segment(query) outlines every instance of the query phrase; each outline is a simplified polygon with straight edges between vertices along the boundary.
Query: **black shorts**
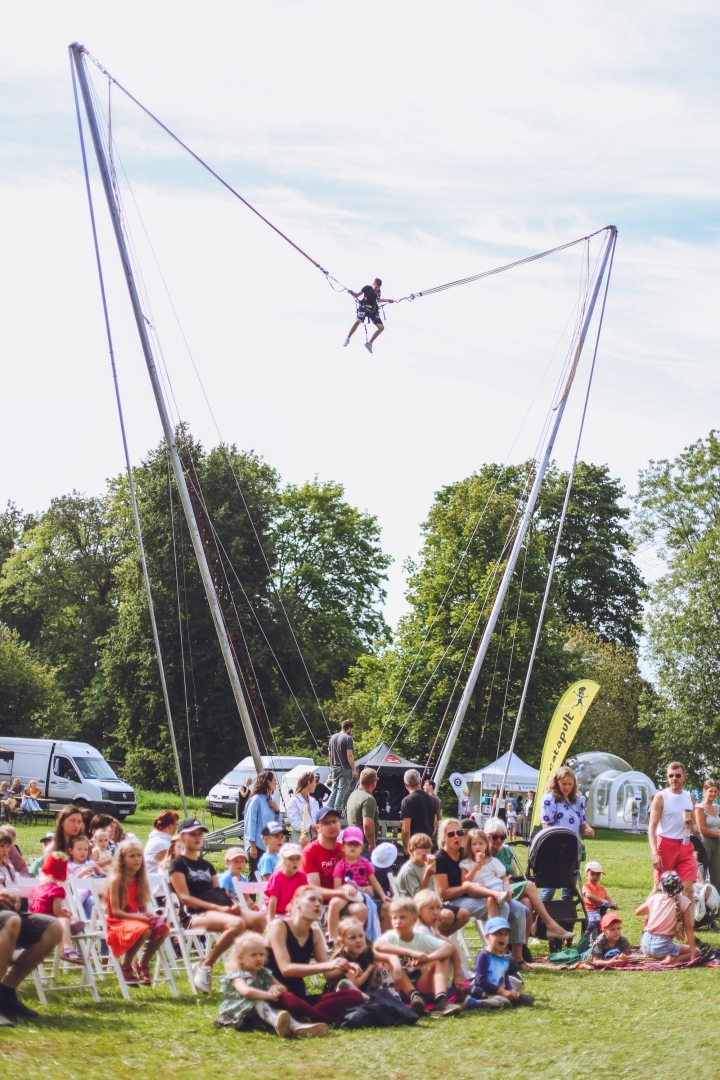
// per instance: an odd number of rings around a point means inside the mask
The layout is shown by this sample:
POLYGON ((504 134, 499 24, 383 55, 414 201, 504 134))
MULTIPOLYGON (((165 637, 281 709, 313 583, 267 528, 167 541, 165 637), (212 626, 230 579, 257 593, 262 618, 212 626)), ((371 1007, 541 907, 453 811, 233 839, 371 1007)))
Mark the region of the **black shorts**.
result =
POLYGON ((35 913, 17 913, 3 908, 0 912, 0 932, 9 918, 17 914, 21 920, 21 926, 16 945, 17 949, 26 949, 31 947, 39 941, 49 926, 57 921, 54 917, 35 913))
POLYGON ((378 310, 369 310, 362 306, 359 306, 357 312, 358 319, 362 320, 366 319, 378 326, 382 325, 382 320, 378 310))

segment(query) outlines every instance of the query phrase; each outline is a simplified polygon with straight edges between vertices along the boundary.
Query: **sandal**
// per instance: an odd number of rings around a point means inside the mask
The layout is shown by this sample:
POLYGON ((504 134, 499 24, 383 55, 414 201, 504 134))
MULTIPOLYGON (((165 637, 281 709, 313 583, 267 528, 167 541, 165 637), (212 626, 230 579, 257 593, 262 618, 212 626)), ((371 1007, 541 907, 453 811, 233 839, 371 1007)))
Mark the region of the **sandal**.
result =
POLYGON ((138 982, 144 985, 152 985, 152 977, 148 963, 138 962, 135 966, 136 973, 138 982))
POLYGON ((83 965, 83 959, 77 950, 73 948, 67 948, 62 951, 61 956, 61 960, 65 961, 72 964, 79 965, 83 965))
POLYGON ((121 964, 120 966, 123 977, 126 983, 130 985, 138 985, 138 979, 132 965, 128 964, 121 964))

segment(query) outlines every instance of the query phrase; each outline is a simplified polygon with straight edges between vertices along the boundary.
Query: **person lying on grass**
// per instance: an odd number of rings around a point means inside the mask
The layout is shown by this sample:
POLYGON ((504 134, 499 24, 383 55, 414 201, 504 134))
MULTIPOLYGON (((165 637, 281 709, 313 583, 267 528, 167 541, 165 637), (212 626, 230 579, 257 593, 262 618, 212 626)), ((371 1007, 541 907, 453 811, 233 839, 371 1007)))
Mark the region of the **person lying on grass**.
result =
POLYGON ((421 1016, 426 1013, 425 995, 433 1000, 434 1006, 432 1015, 439 1017, 450 1016, 461 1011, 461 1007, 448 1002, 447 994, 449 966, 455 950, 453 945, 447 940, 430 935, 422 925, 418 926, 418 911, 413 899, 399 896, 390 903, 392 930, 383 933, 374 944, 376 958, 390 969, 396 989, 408 998, 412 1011, 421 1016))
POLYGON ((590 956, 590 963, 593 968, 610 968, 623 966, 628 962, 631 947, 629 941, 622 933, 622 922, 618 915, 612 912, 606 912, 600 922, 601 932, 593 944, 590 956))
POLYGON ((636 911, 637 915, 646 915, 641 942, 642 953, 648 958, 670 965, 682 963, 696 958, 693 916, 693 907, 690 901, 683 893, 683 883, 677 871, 669 870, 661 875, 656 889, 636 911))
POLYGON ((170 932, 165 918, 146 911, 152 898, 146 871, 143 847, 138 841, 126 840, 118 846, 105 897, 105 907, 107 923, 107 944, 114 956, 121 957, 121 969, 125 981, 131 984, 151 984, 150 962, 170 932), (144 952, 136 965, 135 960, 144 945, 144 952))
POLYGON ((485 947, 477 956, 475 964, 475 978, 471 993, 466 1002, 466 1008, 497 1008, 535 1005, 533 997, 514 988, 510 980, 509 971, 511 957, 508 948, 510 936, 510 923, 502 917, 488 919, 485 928, 485 947))
POLYGON ((267 949, 262 935, 252 932, 245 932, 233 945, 227 954, 226 963, 227 974, 221 984, 223 999, 220 1006, 220 1015, 214 1026, 240 1029, 251 1026, 251 1022, 258 1017, 281 1037, 322 1037, 328 1034, 328 1026, 325 1022, 303 1023, 293 1018, 287 1010, 278 1006, 280 998, 288 992, 286 986, 276 980, 272 972, 267 966, 267 949))
POLYGON ((298 843, 285 843, 280 849, 278 856, 278 864, 269 879, 264 896, 268 922, 272 921, 275 917, 287 914, 294 895, 301 886, 308 885, 307 876, 300 869, 303 847, 298 843))

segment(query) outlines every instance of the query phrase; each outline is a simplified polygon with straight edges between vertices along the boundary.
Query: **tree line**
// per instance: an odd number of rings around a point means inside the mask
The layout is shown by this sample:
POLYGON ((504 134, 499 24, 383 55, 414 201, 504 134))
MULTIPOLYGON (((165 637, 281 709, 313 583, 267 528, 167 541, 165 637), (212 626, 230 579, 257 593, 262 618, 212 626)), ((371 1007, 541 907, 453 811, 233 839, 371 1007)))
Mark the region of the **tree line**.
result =
MULTIPOLYGON (((183 430, 177 434, 205 545, 261 742, 270 752, 305 753, 323 762, 328 734, 342 719, 353 718, 361 747, 368 750, 381 738, 418 763, 437 759, 507 556, 507 542, 531 467, 486 464, 470 477, 438 490, 423 525, 420 555, 407 563, 407 612, 392 633, 381 612, 388 565, 377 519, 349 505, 341 485, 316 479, 301 485, 283 484, 278 472, 257 455, 223 444, 207 450, 183 430)), ((720 443, 714 432, 673 461, 653 462, 642 473, 633 512, 622 487, 605 466, 578 464, 546 617, 517 746, 527 761, 537 765, 549 719, 560 694, 576 677, 596 678, 602 688, 572 748, 612 751, 653 776, 669 756, 681 756, 699 778, 715 767, 720 650, 717 613, 717 531, 720 527, 720 443), (632 555, 638 543, 655 544, 667 570, 651 587, 645 586, 632 555), (644 679, 638 663, 642 641, 654 681, 644 679)), ((71 736, 97 745, 137 785, 172 789, 174 771, 126 478, 116 476, 101 495, 61 495, 41 514, 26 514, 10 503, 0 518, 0 735, 71 736)), ((166 453, 162 443, 133 471, 172 709, 186 786, 200 795, 247 751, 166 453)), ((467 770, 504 753, 514 724, 568 478, 565 472, 549 469, 523 551, 450 765, 467 770)))

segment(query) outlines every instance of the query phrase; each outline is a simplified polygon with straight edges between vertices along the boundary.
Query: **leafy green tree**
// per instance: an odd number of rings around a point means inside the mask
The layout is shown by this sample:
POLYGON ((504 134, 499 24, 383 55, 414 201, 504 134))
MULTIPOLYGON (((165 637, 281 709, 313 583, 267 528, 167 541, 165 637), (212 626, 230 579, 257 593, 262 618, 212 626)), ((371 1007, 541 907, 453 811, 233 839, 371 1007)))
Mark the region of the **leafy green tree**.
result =
POLYGON ((9 737, 72 737, 77 731, 77 721, 52 669, 35 658, 29 645, 21 640, 16 632, 0 623, 0 716, 2 720, 2 735, 9 737))
POLYGON ((644 721, 655 733, 657 744, 664 758, 678 758, 687 764, 695 780, 720 770, 720 503, 720 439, 714 430, 687 448, 674 460, 652 461, 640 475, 636 524, 638 542, 654 543, 667 569, 651 587, 647 623, 648 655, 656 670, 658 697, 648 703, 644 721))
POLYGON ((0 515, 0 569, 13 550, 19 543, 25 531, 35 523, 33 516, 24 514, 12 501, 8 501, 6 508, 0 515))
POLYGON ((114 529, 106 499, 73 494, 52 500, 48 510, 34 521, 24 522, 14 513, 14 545, 4 562, 0 576, 0 617, 31 645, 37 657, 55 670, 57 681, 81 720, 81 734, 90 741, 102 745, 113 719, 103 709, 99 714, 87 709, 84 697, 96 677, 101 643, 115 619, 117 595, 114 575, 122 554, 122 541, 114 529))

